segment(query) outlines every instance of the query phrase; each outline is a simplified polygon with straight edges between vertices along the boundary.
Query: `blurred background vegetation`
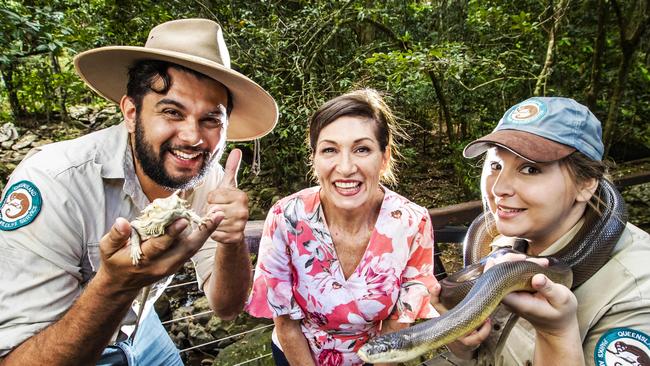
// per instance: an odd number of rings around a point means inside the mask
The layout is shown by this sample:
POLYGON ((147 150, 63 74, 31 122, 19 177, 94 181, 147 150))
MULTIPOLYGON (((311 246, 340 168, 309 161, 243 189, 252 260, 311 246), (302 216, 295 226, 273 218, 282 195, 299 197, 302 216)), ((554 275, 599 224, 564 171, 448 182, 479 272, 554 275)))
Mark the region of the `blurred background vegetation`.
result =
MULTIPOLYGON (((12 122, 22 131, 42 129, 44 125, 59 125, 51 141, 89 132, 98 126, 80 124, 70 112, 84 105, 101 109, 110 104, 91 92, 75 74, 72 57, 83 50, 106 45, 142 45, 153 25, 176 18, 199 17, 217 20, 223 27, 234 68, 258 82, 277 99, 281 115, 275 131, 260 140, 261 170, 254 169, 254 142, 236 144, 245 151, 245 162, 240 176, 241 186, 251 194, 251 218, 262 218, 274 200, 310 185, 308 153, 304 140, 308 116, 324 101, 353 88, 372 87, 383 91, 410 137, 401 144, 400 184, 392 188, 430 208, 477 198, 478 164, 461 158, 462 148, 468 141, 490 131, 508 107, 530 96, 568 96, 588 105, 603 123, 608 158, 615 163, 650 158, 650 0, 488 0, 380 1, 358 0, 336 1, 272 0, 254 1, 181 0, 141 1, 110 0, 0 0, 0 68, 2 79, 0 94, 0 123, 12 122)), ((2 181, 16 164, 2 161, 2 181)))

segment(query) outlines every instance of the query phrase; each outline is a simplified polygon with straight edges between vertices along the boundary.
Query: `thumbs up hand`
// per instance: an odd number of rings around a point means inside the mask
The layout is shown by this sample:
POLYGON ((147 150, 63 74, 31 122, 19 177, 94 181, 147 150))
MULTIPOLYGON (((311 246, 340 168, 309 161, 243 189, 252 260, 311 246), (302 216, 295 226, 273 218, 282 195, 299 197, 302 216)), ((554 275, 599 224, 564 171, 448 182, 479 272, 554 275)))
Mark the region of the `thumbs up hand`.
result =
POLYGON ((237 176, 242 154, 241 150, 237 149, 233 149, 230 153, 224 167, 224 175, 219 185, 212 191, 208 194, 209 212, 213 214, 223 215, 223 219, 211 236, 212 239, 222 244, 239 244, 244 242, 244 231, 248 218, 248 199, 247 194, 237 188, 237 176))

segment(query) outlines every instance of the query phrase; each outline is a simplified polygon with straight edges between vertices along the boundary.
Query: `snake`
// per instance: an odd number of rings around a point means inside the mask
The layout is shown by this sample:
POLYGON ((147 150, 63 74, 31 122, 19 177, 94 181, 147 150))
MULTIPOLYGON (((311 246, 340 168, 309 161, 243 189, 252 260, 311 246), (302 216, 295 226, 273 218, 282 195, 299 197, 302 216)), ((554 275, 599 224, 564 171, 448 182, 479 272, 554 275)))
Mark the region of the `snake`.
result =
MULTIPOLYGON (((623 231, 627 220, 627 213, 623 198, 610 181, 601 178, 596 196, 600 199, 593 206, 589 206, 584 216, 584 223, 572 240, 562 249, 548 258, 550 266, 542 267, 530 261, 520 261, 500 263, 483 272, 487 252, 495 230, 488 227, 495 224, 490 212, 479 215, 471 224, 463 244, 465 268, 440 281, 441 286, 440 301, 450 310, 440 316, 392 333, 381 335, 370 340, 359 349, 358 355, 365 362, 372 363, 409 361, 427 352, 448 344, 479 327, 494 311, 506 295, 515 291, 532 291, 531 280, 536 273, 543 273, 554 282, 562 284, 574 290, 592 276, 610 259, 612 251, 623 231)), ((496 251, 492 256, 501 255, 504 251, 496 251)))

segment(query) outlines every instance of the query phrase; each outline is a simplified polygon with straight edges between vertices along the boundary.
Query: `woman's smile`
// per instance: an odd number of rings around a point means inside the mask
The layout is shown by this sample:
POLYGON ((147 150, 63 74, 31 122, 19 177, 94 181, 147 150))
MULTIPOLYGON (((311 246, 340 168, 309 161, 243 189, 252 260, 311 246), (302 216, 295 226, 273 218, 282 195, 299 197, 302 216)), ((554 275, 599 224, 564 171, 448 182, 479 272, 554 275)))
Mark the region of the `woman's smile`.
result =
POLYGON ((515 208, 506 206, 499 204, 497 204, 497 212, 496 212, 499 218, 504 219, 513 219, 517 217, 522 213, 526 211, 526 209, 522 208, 515 208))
POLYGON ((361 191, 362 182, 351 180, 338 180, 333 183, 337 192, 342 195, 347 196, 353 196, 361 191))

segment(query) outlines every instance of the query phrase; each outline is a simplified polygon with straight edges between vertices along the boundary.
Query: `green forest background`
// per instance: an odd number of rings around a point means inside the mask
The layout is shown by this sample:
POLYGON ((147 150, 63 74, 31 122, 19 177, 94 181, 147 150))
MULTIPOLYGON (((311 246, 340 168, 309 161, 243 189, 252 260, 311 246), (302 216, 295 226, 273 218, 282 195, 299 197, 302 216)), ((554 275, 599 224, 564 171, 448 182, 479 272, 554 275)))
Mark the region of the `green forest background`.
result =
MULTIPOLYGON (((530 96, 567 96, 587 105, 603 121, 608 160, 618 164, 650 158, 650 0, 554 0, 316 1, 284 0, 272 1, 206 0, 126 1, 110 0, 22 1, 0 0, 0 68, 2 79, 0 94, 0 123, 11 122, 23 130, 38 129, 47 124, 75 127, 79 134, 89 132, 70 115, 78 106, 105 107, 110 104, 92 93, 75 74, 71 57, 84 50, 105 45, 142 45, 151 27, 167 20, 192 17, 215 19, 222 25, 234 68, 258 82, 277 99, 281 119, 273 132, 260 140, 261 170, 253 169, 254 142, 235 144, 244 150, 245 163, 240 174, 241 186, 251 194, 251 218, 263 218, 266 209, 280 197, 310 185, 308 150, 304 142, 308 117, 323 101, 357 87, 372 87, 383 91, 411 139, 401 141, 400 183, 393 188, 430 208, 477 198, 478 163, 462 159, 461 150, 468 141, 490 131, 508 107, 530 96)), ((3 181, 14 165, 3 161, 3 181)), ((53 140, 74 137, 68 133, 57 134, 53 140)))

